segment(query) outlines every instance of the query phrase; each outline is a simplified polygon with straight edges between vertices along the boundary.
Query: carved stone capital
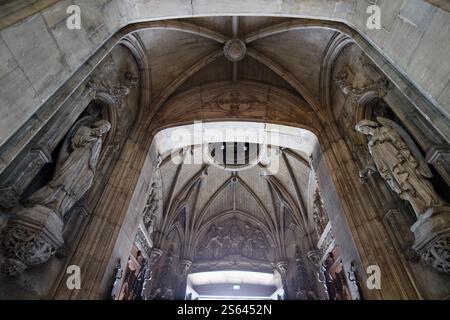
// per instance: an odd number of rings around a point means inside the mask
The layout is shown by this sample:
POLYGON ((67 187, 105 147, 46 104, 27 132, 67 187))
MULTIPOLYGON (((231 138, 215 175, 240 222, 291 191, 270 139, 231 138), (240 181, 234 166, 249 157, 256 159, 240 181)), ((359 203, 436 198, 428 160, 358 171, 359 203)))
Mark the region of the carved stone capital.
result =
POLYGON ((180 261, 180 274, 184 276, 187 276, 192 265, 192 261, 187 259, 185 259, 180 261))
POLYGON ((320 267, 320 263, 322 259, 323 255, 323 252, 320 250, 312 250, 307 253, 308 260, 316 267, 320 267))
POLYGON ((43 264, 55 254, 57 249, 63 245, 62 231, 63 229, 63 223, 59 216, 51 210, 43 206, 37 205, 31 207, 19 207, 16 211, 16 215, 12 217, 2 235, 0 240, 0 244, 6 255, 6 259, 0 267, 0 272, 10 275, 16 275, 25 271, 28 267, 43 264))
POLYGON ((284 261, 281 261, 276 263, 276 268, 279 272, 283 279, 285 279, 287 275, 288 269, 288 262, 284 261))
POLYGON ((159 260, 161 257, 163 253, 163 251, 159 249, 155 248, 153 248, 150 253, 149 262, 149 267, 151 267, 155 265, 159 260))
POLYGON ((415 242, 412 249, 416 250, 421 256, 423 261, 439 271, 447 273, 450 273, 450 207, 446 206, 429 209, 424 215, 422 215, 419 219, 411 228, 415 236, 415 242))

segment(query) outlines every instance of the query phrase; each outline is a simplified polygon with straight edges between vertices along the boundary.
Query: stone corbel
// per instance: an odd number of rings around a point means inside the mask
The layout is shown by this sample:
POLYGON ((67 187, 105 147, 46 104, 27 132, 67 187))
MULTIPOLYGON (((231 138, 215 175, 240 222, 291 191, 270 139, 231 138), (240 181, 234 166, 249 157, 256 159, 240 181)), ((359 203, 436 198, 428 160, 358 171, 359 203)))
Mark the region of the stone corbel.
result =
POLYGON ((441 207, 434 207, 430 209, 424 214, 420 216, 418 220, 411 228, 412 231, 415 237, 415 241, 413 245, 413 249, 420 254, 424 262, 441 272, 450 273, 450 206, 443 206, 441 207))
POLYGON ((153 250, 152 249, 153 244, 151 240, 148 236, 144 230, 146 229, 140 226, 139 225, 138 231, 136 237, 136 241, 144 252, 145 252, 145 255, 149 257, 151 256, 153 250))
POLYGON ((0 244, 6 255, 6 256, 0 267, 0 271, 5 274, 13 276, 22 273, 29 267, 43 264, 51 257, 55 254, 57 249, 63 245, 63 221, 55 212, 46 207, 39 205, 35 205, 31 207, 18 207, 15 211, 15 215, 10 218, 8 226, 2 235, 0 244))

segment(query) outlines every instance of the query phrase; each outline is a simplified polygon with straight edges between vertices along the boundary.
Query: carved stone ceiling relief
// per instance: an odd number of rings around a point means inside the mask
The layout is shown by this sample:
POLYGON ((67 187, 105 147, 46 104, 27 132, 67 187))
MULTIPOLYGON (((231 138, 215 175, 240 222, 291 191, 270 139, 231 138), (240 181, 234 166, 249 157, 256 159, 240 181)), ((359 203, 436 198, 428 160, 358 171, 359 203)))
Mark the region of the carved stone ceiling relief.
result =
MULTIPOLYGON (((276 24, 290 20, 261 17, 205 17, 173 22, 174 28, 169 27, 165 30, 146 30, 135 33, 141 38, 150 58, 151 68, 150 74, 152 86, 150 90, 154 98, 154 103, 158 108, 173 94, 189 88, 215 82, 232 81, 256 81, 278 87, 287 88, 313 105, 318 106, 319 94, 320 60, 334 32, 326 29, 303 30, 289 31, 285 26, 277 29, 276 24), (257 33, 263 28, 268 28, 268 33, 257 33), (269 31, 271 27, 279 32, 269 31)), ((236 104, 220 104, 227 109, 236 104)), ((223 99, 233 101, 234 97, 227 96, 223 99)))
POLYGON ((270 245, 265 235, 261 229, 234 218, 221 223, 213 224, 208 230, 200 242, 195 256, 196 260, 218 260, 225 259, 231 256, 239 256, 255 260, 268 261, 268 252, 270 245))

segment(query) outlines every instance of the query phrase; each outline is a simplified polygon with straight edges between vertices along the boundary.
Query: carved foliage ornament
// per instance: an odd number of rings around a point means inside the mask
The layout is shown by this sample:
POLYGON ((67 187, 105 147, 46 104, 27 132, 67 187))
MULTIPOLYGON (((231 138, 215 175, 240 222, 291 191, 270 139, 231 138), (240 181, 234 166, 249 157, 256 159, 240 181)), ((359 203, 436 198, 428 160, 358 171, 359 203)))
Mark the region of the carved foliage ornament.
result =
POLYGON ((434 243, 422 254, 422 258, 424 262, 430 265, 441 272, 450 273, 450 253, 449 249, 450 245, 450 236, 442 238, 434 243))
POLYGON ((17 227, 17 228, 7 230, 4 235, 5 240, 2 243, 2 247, 8 255, 7 262, 1 265, 1 272, 5 274, 12 275, 19 274, 26 270, 28 266, 33 266, 42 264, 55 254, 56 248, 49 243, 47 239, 38 234, 36 234, 26 228, 17 227))

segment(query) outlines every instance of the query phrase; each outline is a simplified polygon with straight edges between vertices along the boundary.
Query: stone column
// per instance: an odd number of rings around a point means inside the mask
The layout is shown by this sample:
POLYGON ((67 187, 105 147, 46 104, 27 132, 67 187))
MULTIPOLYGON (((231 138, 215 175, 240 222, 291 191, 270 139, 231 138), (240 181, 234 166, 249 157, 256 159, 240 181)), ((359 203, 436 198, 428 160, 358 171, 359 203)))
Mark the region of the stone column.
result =
POLYGON ((281 261, 276 263, 275 268, 279 273, 281 277, 284 292, 284 296, 283 298, 284 300, 288 300, 289 298, 289 293, 287 284, 288 266, 288 262, 284 261, 281 261))

